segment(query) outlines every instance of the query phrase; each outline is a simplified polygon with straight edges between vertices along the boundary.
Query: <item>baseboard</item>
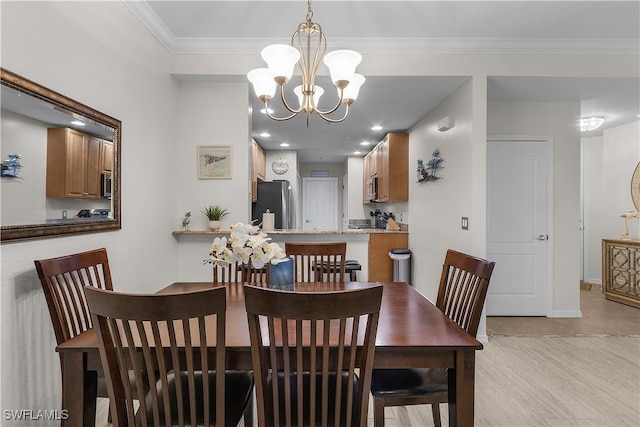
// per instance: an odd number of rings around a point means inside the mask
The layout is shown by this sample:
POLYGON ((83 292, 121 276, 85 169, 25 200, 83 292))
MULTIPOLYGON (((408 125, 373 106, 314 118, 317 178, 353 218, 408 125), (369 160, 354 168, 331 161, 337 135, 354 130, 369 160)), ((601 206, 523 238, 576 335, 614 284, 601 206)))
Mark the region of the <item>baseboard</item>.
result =
POLYGON ((581 310, 554 310, 551 314, 546 317, 555 318, 583 318, 581 310))
POLYGON ((486 334, 476 335, 476 339, 483 344, 487 344, 489 341, 488 335, 486 334))

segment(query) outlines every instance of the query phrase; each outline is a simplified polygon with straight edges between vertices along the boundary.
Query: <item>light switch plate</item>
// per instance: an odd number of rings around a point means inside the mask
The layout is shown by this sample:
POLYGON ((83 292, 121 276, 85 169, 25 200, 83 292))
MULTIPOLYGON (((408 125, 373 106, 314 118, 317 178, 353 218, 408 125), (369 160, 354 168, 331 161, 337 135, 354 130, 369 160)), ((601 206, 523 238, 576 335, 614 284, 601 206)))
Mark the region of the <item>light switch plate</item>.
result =
POLYGON ((468 230, 469 228, 469 221, 468 217, 461 217, 461 229, 464 230, 468 230))

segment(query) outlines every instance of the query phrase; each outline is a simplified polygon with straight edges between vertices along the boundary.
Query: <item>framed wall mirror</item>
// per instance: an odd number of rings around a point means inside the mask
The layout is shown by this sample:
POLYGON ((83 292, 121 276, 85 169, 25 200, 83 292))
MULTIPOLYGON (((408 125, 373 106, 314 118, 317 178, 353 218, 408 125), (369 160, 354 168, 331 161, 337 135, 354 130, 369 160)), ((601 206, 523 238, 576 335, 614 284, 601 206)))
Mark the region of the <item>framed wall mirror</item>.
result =
POLYGON ((121 172, 121 121, 7 70, 1 68, 1 150, 2 176, 0 180, 0 221, 2 242, 114 230, 121 228, 121 172))

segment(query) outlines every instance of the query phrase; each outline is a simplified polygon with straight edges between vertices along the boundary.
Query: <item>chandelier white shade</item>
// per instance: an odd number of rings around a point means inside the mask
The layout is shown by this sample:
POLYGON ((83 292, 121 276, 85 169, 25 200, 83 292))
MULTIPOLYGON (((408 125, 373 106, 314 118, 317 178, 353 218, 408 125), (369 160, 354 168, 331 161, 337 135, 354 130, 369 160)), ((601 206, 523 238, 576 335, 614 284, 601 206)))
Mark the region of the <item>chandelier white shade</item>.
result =
POLYGON ((315 112, 324 120, 330 122, 340 122, 347 118, 350 106, 356 100, 360 88, 365 81, 365 77, 354 72, 363 57, 357 52, 350 50, 337 50, 326 54, 326 38, 319 24, 311 22, 313 14, 309 0, 306 21, 299 25, 291 40, 291 45, 276 44, 265 47, 260 53, 268 68, 260 68, 252 70, 246 76, 252 84, 256 95, 265 105, 265 110, 269 111, 269 105, 279 85, 282 103, 289 115, 281 117, 267 113, 270 118, 278 121, 289 120, 304 111, 308 127, 311 114, 315 112), (322 60, 329 69, 332 82, 335 86, 338 94, 338 100, 334 107, 326 110, 318 109, 318 103, 325 90, 314 82, 322 60), (286 99, 284 87, 292 77, 297 63, 303 83, 295 88, 294 92, 298 99, 298 108, 293 108, 286 99), (345 108, 342 116, 333 115, 342 104, 345 108))
POLYGON ((579 124, 581 132, 587 132, 595 130, 599 128, 604 122, 604 117, 587 117, 585 118, 581 118, 579 124))

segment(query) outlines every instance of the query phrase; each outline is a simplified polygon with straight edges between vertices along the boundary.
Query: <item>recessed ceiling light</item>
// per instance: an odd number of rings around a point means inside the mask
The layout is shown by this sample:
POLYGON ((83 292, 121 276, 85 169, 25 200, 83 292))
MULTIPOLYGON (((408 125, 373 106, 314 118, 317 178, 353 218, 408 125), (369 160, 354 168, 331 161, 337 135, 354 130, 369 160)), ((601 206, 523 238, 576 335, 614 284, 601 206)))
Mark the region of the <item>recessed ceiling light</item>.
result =
POLYGON ((587 132, 595 130, 602 125, 604 121, 604 117, 584 117, 586 118, 581 118, 579 124, 581 132, 587 132))
POLYGON ((266 137, 267 138, 271 136, 272 135, 267 132, 263 132, 259 135, 262 137, 266 137))
POLYGON ((273 114, 275 112, 270 108, 266 109, 264 108, 259 111, 263 114, 267 114, 267 111, 269 114, 273 114))
POLYGON ((288 143, 284 142, 279 145, 282 147, 288 147, 291 145, 288 143))
POLYGON ((360 145, 365 146, 371 145, 370 144, 370 142, 366 141, 362 141, 360 144, 360 145))
POLYGON ((356 150, 356 151, 353 152, 354 155, 358 155, 363 154, 361 152, 356 150))
POLYGON ((70 123, 77 126, 86 126, 86 123, 83 122, 78 120, 75 120, 70 123))
POLYGON ((371 130, 376 131, 382 130, 383 129, 381 125, 374 125, 371 129, 371 130))

